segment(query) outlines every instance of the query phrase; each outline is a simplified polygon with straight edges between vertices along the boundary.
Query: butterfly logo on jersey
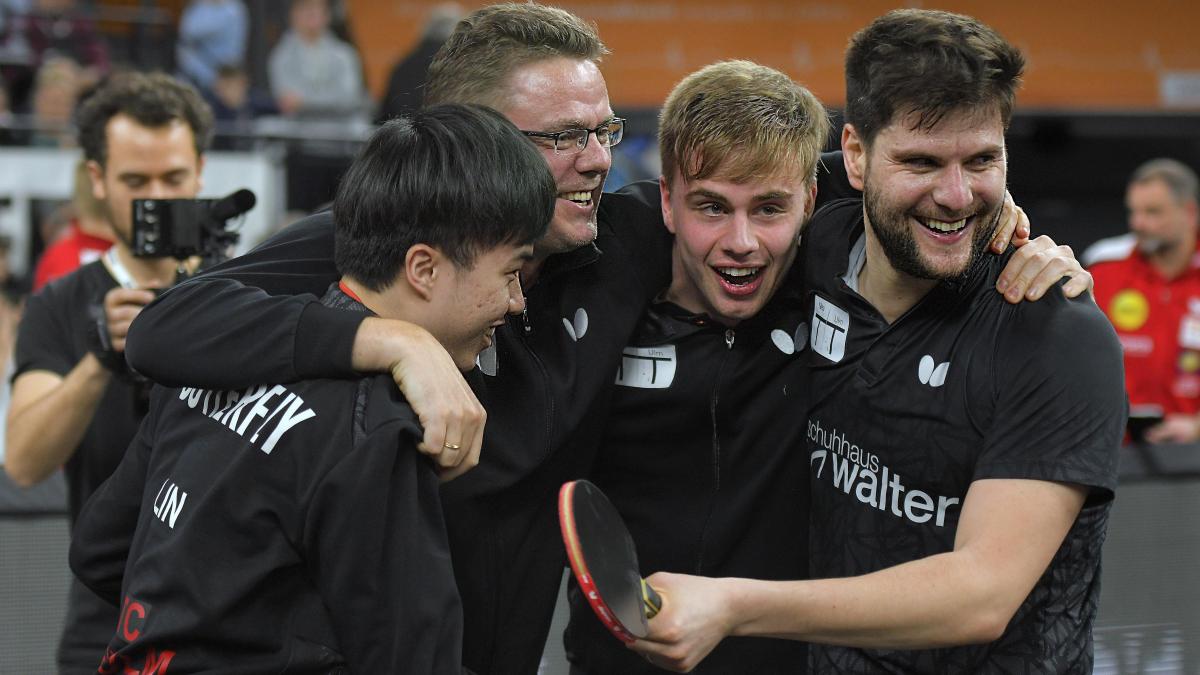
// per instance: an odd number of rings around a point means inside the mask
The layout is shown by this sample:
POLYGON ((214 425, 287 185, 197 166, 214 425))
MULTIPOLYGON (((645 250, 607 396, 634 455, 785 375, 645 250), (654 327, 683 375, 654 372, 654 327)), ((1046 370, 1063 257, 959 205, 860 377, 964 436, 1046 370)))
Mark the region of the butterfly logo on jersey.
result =
POLYGON ((566 331, 573 341, 577 341, 583 338, 588 329, 588 317, 587 312, 582 307, 576 310, 573 320, 569 320, 565 318, 562 319, 566 331))
POLYGON ((770 333, 770 337, 774 345, 783 353, 787 355, 791 355, 804 349, 807 343, 808 335, 808 327, 807 323, 800 323, 792 335, 781 329, 775 329, 770 333))
POLYGON ((940 387, 944 384, 948 371, 950 365, 949 361, 937 364, 934 358, 929 355, 924 355, 921 360, 918 369, 918 377, 920 382, 935 388, 940 387))

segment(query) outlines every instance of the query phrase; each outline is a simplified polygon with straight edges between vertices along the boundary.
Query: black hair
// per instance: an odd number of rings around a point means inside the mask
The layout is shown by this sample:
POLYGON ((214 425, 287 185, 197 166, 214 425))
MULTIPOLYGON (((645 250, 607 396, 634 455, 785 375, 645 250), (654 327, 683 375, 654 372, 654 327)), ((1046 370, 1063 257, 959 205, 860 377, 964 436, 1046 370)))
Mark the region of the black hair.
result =
POLYGON ((112 76, 90 93, 77 109, 78 138, 86 159, 95 161, 104 167, 107 157, 107 124, 116 115, 125 114, 144 127, 162 128, 174 120, 182 120, 192 129, 197 156, 203 155, 209 144, 213 127, 213 115, 210 107, 193 87, 162 73, 125 72, 112 76))
POLYGON ((502 115, 484 106, 455 104, 431 107, 385 123, 371 137, 341 181, 334 201, 333 214, 336 226, 335 260, 339 270, 376 292, 387 289, 403 266, 409 247, 421 242, 437 248, 461 267, 470 267, 478 254, 505 243, 527 245, 544 235, 554 212, 557 189, 542 154, 502 115))

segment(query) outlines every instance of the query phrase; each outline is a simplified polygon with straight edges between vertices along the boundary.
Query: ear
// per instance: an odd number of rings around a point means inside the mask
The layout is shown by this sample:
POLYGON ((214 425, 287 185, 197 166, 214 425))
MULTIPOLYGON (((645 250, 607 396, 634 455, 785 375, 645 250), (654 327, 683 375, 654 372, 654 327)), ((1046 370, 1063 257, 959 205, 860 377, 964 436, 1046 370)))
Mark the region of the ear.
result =
POLYGON ((445 275, 440 271, 442 267, 450 262, 442 253, 435 248, 426 244, 421 243, 411 246, 405 256, 404 279, 417 295, 425 301, 432 300, 439 278, 445 275))
POLYGON ((205 165, 205 155, 202 154, 198 156, 196 170, 196 191, 198 195, 203 189, 203 173, 205 165))
POLYGON ((817 181, 814 177, 809 187, 809 192, 805 208, 805 221, 807 221, 812 215, 815 209, 815 203, 818 191, 817 181))
POLYGON ((864 186, 864 178, 866 170, 867 149, 856 129, 850 124, 844 124, 841 141, 844 163, 849 183, 853 187, 861 192, 864 186))
POLYGON ((670 201, 670 189, 665 176, 660 176, 659 181, 662 216, 664 224, 670 233, 675 234, 675 229, 670 201))
POLYGON ((99 163, 94 160, 87 160, 86 166, 90 179, 93 197, 99 201, 103 201, 107 199, 106 190, 104 184, 104 168, 99 163))

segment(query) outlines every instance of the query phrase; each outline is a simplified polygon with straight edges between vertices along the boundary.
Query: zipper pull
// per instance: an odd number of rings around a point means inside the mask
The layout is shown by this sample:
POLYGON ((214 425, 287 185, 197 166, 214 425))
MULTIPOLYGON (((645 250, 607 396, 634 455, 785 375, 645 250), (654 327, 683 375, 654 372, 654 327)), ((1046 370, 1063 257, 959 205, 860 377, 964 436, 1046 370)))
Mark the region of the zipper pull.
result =
POLYGON ((735 333, 733 329, 727 329, 725 332, 725 341, 728 349, 731 350, 733 349, 735 338, 735 333))
POLYGON ((531 334, 532 330, 528 315, 528 310, 527 305, 522 311, 522 320, 524 332, 527 335, 531 334))

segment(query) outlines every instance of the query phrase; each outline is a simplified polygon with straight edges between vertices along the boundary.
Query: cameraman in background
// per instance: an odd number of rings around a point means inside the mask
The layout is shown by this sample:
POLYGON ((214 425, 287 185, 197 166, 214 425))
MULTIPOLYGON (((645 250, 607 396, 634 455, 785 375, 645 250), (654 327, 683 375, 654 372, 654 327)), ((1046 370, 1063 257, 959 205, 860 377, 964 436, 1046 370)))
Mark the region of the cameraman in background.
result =
MULTIPOLYGON (((147 386, 130 375, 124 360, 125 337, 131 320, 154 298, 153 290, 171 286, 184 271, 180 262, 170 257, 134 257, 132 250, 132 200, 195 198, 201 187, 201 169, 212 126, 212 111, 195 90, 163 74, 128 73, 113 77, 83 104, 78 113, 79 136, 95 197, 105 205, 117 242, 97 260, 51 283, 30 299, 18 329, 15 372, 7 423, 5 471, 21 486, 33 486, 64 466, 68 489, 68 513, 72 527, 84 502, 116 468, 147 410, 147 386)), ((117 620, 118 611, 72 579, 65 625, 58 652, 59 673, 95 673, 117 620)))

